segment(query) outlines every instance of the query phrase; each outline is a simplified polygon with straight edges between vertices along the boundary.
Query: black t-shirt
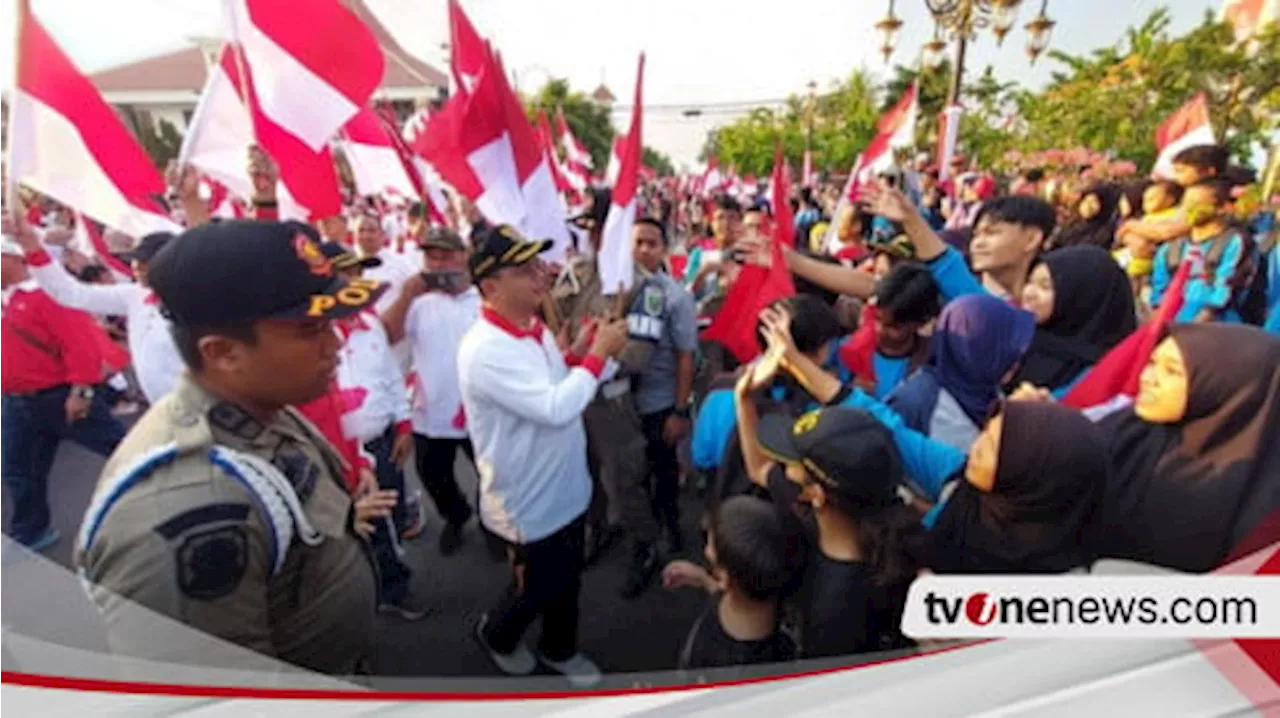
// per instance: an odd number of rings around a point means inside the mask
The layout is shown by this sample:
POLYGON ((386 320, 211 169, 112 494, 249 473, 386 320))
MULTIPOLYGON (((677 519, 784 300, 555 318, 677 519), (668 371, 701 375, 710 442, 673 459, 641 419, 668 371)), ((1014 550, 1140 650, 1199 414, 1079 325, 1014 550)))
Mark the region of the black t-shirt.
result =
POLYGON ((699 669, 792 661, 796 656, 796 648, 791 639, 778 630, 765 638, 748 641, 737 640, 728 634, 720 623, 718 609, 721 597, 717 595, 709 602, 708 606, 696 621, 682 649, 678 668, 683 669, 699 669))
POLYGON ((887 586, 876 585, 863 562, 836 560, 823 555, 818 549, 816 527, 812 522, 800 519, 794 510, 801 488, 786 478, 783 467, 775 466, 768 479, 770 493, 785 522, 797 539, 807 544, 806 563, 802 581, 792 592, 791 599, 796 609, 801 651, 806 659, 903 648, 911 643, 900 633, 900 623, 905 604, 909 582, 887 586))

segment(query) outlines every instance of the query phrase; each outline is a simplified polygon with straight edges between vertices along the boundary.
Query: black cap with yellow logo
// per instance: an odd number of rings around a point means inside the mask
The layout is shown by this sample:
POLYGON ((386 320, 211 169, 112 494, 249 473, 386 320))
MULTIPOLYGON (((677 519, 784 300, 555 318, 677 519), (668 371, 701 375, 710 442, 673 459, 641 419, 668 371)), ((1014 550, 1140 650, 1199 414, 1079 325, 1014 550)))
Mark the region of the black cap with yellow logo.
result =
POLYGON ((270 318, 295 319, 335 319, 351 315, 375 303, 387 285, 365 280, 347 280, 335 271, 334 263, 310 234, 300 231, 296 223, 237 220, 206 224, 187 231, 167 244, 153 259, 148 270, 148 280, 161 301, 165 314, 176 324, 184 326, 224 326, 270 318))
POLYGON ((897 488, 903 479, 902 463, 890 431, 865 411, 851 407, 835 406, 815 410, 795 419, 783 414, 770 414, 761 418, 758 430, 758 440, 765 453, 780 462, 801 464, 812 478, 826 489, 846 499, 853 507, 884 508, 898 503, 897 488))
POLYGON ((522 266, 533 260, 540 254, 551 248, 553 244, 552 240, 534 241, 527 240, 508 224, 485 229, 472 238, 474 249, 468 260, 469 268, 473 281, 477 282, 503 268, 522 266))

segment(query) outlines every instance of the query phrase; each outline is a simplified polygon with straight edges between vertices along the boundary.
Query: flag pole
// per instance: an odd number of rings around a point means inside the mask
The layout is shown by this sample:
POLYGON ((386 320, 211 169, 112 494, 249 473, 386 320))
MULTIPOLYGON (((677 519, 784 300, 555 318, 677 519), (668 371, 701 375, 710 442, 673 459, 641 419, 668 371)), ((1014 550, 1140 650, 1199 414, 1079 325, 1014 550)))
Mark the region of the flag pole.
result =
MULTIPOLYGON (((22 214, 19 204, 18 180, 14 173, 13 153, 14 155, 13 137, 15 116, 11 113, 5 135, 5 172, 4 200, 9 212, 12 212, 15 218, 22 214)), ((23 59, 21 49, 26 17, 31 11, 28 0, 20 0, 18 4, 18 16, 15 23, 15 38, 14 46, 17 50, 11 80, 14 94, 18 91, 23 59)))

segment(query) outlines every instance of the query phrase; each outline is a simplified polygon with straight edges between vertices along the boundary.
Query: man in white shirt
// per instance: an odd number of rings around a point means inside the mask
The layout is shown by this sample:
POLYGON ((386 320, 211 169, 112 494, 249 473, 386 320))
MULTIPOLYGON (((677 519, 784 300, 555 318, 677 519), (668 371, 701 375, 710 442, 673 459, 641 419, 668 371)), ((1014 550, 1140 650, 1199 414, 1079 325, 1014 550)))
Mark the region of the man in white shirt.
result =
POLYGON ((459 449, 474 462, 474 450, 468 438, 466 416, 459 387, 457 353, 462 338, 479 317, 482 298, 466 274, 466 250, 461 238, 451 230, 435 229, 423 241, 425 274, 416 274, 406 282, 399 296, 382 316, 390 341, 407 344, 418 385, 417 398, 412 415, 416 458, 419 476, 446 524, 440 535, 439 548, 443 555, 453 555, 461 545, 463 528, 474 512, 460 491, 454 469, 459 449))
POLYGON ((510 675, 527 675, 537 667, 537 660, 521 638, 536 617, 543 617, 538 654, 543 663, 567 677, 577 687, 591 686, 601 678, 598 667, 577 649, 577 630, 585 534, 585 516, 592 494, 582 414, 595 395, 615 356, 625 347, 629 332, 624 319, 599 324, 586 357, 566 359, 552 334, 535 318, 549 285, 548 270, 537 256, 551 246, 551 241, 530 242, 506 225, 477 233, 468 266, 485 301, 481 317, 462 340, 458 356, 461 389, 480 476, 480 513, 483 524, 507 542, 514 581, 499 604, 478 621, 477 636, 501 671, 510 675))
POLYGON ((371 266, 364 271, 363 276, 368 279, 389 284, 389 288, 375 306, 376 312, 384 312, 399 295, 406 281, 420 271, 419 264, 408 255, 399 254, 391 247, 387 246, 386 238, 378 218, 372 215, 364 214, 354 219, 353 226, 357 255, 362 258, 376 258, 381 261, 379 265, 371 266))
POLYGON ((150 260, 174 237, 167 233, 155 233, 143 237, 136 248, 125 256, 131 263, 137 283, 103 285, 80 282, 45 252, 33 233, 20 239, 29 255, 28 262, 32 275, 46 293, 61 305, 97 315, 122 316, 126 318, 128 334, 128 347, 140 386, 148 402, 153 404, 170 391, 184 370, 184 365, 171 337, 168 320, 161 315, 158 302, 147 284, 147 268, 150 260))
MULTIPOLYGON (((367 311, 334 322, 334 329, 342 339, 336 376, 337 387, 346 404, 341 423, 344 436, 355 440, 372 459, 378 486, 361 486, 365 491, 377 488, 396 491, 398 497, 405 497, 403 466, 413 449, 407 394, 384 328, 376 316, 367 311)), ((427 614, 424 598, 410 589, 412 572, 401 558, 398 536, 404 521, 404 500, 399 500, 388 519, 375 522, 371 543, 379 568, 379 611, 397 614, 405 620, 418 620, 427 614)), ((327 242, 320 245, 322 252, 332 263, 335 270, 350 280, 360 279, 364 268, 373 258, 360 259, 337 243, 327 242)))

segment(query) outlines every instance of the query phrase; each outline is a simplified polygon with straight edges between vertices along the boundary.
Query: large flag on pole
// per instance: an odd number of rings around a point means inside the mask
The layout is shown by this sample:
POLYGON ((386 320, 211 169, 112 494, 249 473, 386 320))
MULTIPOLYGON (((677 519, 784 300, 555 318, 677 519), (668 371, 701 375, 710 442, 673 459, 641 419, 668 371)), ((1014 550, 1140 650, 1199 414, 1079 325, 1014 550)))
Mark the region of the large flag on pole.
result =
POLYGON ((556 119, 563 151, 568 162, 579 165, 589 171, 593 165, 592 158, 589 152, 573 133, 566 120, 562 108, 557 108, 556 119))
POLYGON ((19 28, 16 85, 9 101, 9 182, 28 186, 107 225, 136 237, 158 231, 180 231, 180 227, 166 216, 156 198, 165 192, 162 176, 116 114, 46 32, 23 1, 19 6, 19 28))
POLYGON ((620 152, 617 180, 613 188, 611 202, 602 233, 600 250, 597 256, 597 265, 603 291, 607 294, 628 290, 634 279, 632 243, 632 231, 637 211, 640 166, 642 161, 643 83, 645 57, 642 52, 639 59, 631 123, 621 147, 617 148, 620 152))
POLYGON ((488 61, 489 51, 486 43, 481 37, 463 10, 458 0, 449 0, 450 58, 450 67, 456 86, 456 91, 460 93, 472 92, 488 61))
POLYGON ((1157 128, 1155 141, 1159 154, 1152 172, 1157 177, 1171 177, 1173 158, 1182 150, 1195 146, 1216 144, 1216 139, 1211 125, 1207 99, 1204 93, 1199 93, 1163 121, 1157 128))
MULTIPOLYGON (((385 59, 377 40, 363 23, 338 0, 310 0, 302 13, 293 0, 227 0, 233 37, 253 88, 254 100, 263 118, 317 153, 322 151, 342 126, 362 109, 383 79, 385 59)), ((273 149, 265 146, 268 137, 259 137, 270 154, 273 149)))

